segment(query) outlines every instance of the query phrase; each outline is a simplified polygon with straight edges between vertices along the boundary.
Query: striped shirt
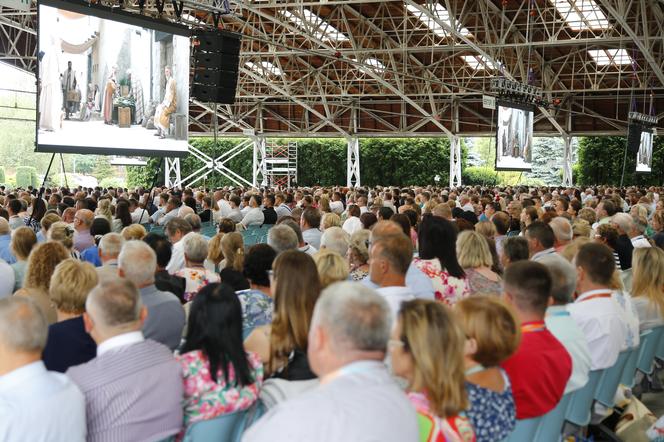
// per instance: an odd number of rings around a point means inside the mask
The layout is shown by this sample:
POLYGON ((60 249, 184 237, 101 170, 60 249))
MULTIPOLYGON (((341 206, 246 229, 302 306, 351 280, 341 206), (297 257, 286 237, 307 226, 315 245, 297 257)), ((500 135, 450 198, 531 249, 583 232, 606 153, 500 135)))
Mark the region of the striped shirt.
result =
POLYGON ((66 373, 85 395, 86 403, 88 442, 110 442, 160 440, 178 433, 182 425, 183 416, 181 403, 183 396, 182 376, 180 366, 167 347, 152 340, 146 340, 116 347, 107 350, 89 362, 69 369, 66 373))

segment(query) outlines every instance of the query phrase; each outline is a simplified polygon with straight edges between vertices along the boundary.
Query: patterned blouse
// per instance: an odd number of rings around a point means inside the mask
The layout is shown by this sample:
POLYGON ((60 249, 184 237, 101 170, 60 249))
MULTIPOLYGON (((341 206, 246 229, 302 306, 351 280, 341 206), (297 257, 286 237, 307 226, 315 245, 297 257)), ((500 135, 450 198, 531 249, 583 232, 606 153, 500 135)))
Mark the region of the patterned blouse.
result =
POLYGON ((451 275, 441 266, 440 261, 436 258, 428 260, 416 258, 413 261, 417 268, 431 279, 434 290, 436 300, 442 301, 449 305, 453 305, 458 301, 468 296, 470 292, 466 278, 457 278, 451 275))
POLYGON ((467 268, 463 270, 466 274, 466 278, 470 292, 473 295, 479 294, 500 296, 502 293, 502 281, 499 277, 497 281, 494 281, 488 278, 475 269, 471 268, 467 268))
POLYGON ((355 268, 357 269, 352 270, 349 275, 352 281, 361 281, 366 277, 368 276, 369 272, 368 270, 364 270, 360 268, 355 268))
POLYGON ((259 290, 251 289, 247 289, 236 292, 241 303, 243 315, 243 338, 246 339, 256 327, 271 324, 272 320, 273 306, 273 299, 259 290))
POLYGON ((255 382, 249 385, 239 386, 236 381, 233 366, 228 366, 229 382, 226 383, 222 369, 218 371, 216 383, 212 380, 209 369, 209 363, 206 356, 200 350, 196 350, 177 356, 183 372, 184 391, 183 406, 184 421, 183 430, 195 422, 212 419, 220 415, 248 409, 257 401, 260 387, 263 381, 263 366, 258 356, 254 353, 246 353, 252 375, 255 382))
MULTIPOLYGON (((510 435, 514 428, 516 423, 516 409, 511 387, 507 382, 504 392, 498 392, 467 382, 466 387, 470 404, 467 414, 475 430, 475 434, 477 438, 477 442, 487 442, 500 441, 505 439, 510 435)), ((503 371, 503 376, 506 381, 509 379, 503 371)))
POLYGON ((415 392, 409 392, 408 397, 415 408, 417 412, 419 435, 418 441, 423 442, 476 442, 473 428, 468 418, 462 413, 458 415, 444 419, 434 415, 430 407, 428 398, 424 394, 415 392))
POLYGON ((184 297, 186 302, 192 301, 196 295, 202 288, 211 283, 216 283, 220 282, 220 278, 218 274, 201 267, 190 268, 184 268, 176 272, 175 276, 184 278, 186 282, 184 297))

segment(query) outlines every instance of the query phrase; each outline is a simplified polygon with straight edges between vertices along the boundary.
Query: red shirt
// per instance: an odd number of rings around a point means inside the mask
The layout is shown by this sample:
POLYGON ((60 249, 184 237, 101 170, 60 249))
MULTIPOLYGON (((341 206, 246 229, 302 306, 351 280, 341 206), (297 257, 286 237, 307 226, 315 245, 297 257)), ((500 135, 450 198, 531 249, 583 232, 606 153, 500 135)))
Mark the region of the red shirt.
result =
POLYGON ((547 413, 555 407, 563 395, 565 387, 571 375, 572 369, 572 359, 564 347, 544 326, 543 322, 522 323, 522 340, 515 354, 502 364, 509 377, 511 384, 516 406, 516 419, 525 419, 540 416, 547 413))

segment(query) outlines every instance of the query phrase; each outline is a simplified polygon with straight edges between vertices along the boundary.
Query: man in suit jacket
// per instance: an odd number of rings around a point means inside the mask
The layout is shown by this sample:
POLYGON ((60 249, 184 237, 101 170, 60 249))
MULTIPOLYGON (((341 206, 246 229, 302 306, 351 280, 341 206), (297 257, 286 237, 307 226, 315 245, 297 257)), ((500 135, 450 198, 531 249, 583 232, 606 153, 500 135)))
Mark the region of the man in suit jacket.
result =
POLYGON ((172 350, 179 346, 185 322, 185 312, 179 299, 172 293, 158 290, 155 285, 155 274, 157 267, 157 260, 155 252, 149 245, 141 241, 129 241, 123 247, 118 259, 119 275, 126 278, 137 286, 140 291, 141 300, 147 309, 148 314, 143 327, 143 333, 146 338, 152 339, 165 345, 172 350))
POLYGON ((112 280, 103 280, 88 295, 84 320, 86 329, 98 345, 97 357, 87 363, 70 368, 66 373, 85 395, 87 416, 88 441, 117 441, 160 440, 176 434, 182 426, 182 410, 181 403, 183 395, 181 368, 168 348, 152 340, 146 340, 141 331, 147 312, 135 284, 123 278, 112 280))

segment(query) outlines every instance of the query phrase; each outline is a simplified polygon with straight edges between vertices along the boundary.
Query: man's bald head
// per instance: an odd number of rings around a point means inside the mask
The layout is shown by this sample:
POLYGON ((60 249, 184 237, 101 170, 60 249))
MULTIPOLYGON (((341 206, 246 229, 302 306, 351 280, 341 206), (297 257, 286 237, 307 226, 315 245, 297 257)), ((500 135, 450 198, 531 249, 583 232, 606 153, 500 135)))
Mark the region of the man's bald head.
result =
POLYGON ((371 234, 372 240, 375 240, 376 238, 389 236, 394 235, 405 235, 402 227, 398 224, 392 221, 379 221, 372 227, 371 234))
POLYGON ((91 210, 85 209, 81 209, 76 212, 76 214, 75 219, 79 219, 83 227, 89 229, 91 226, 94 219, 94 214, 91 210))

